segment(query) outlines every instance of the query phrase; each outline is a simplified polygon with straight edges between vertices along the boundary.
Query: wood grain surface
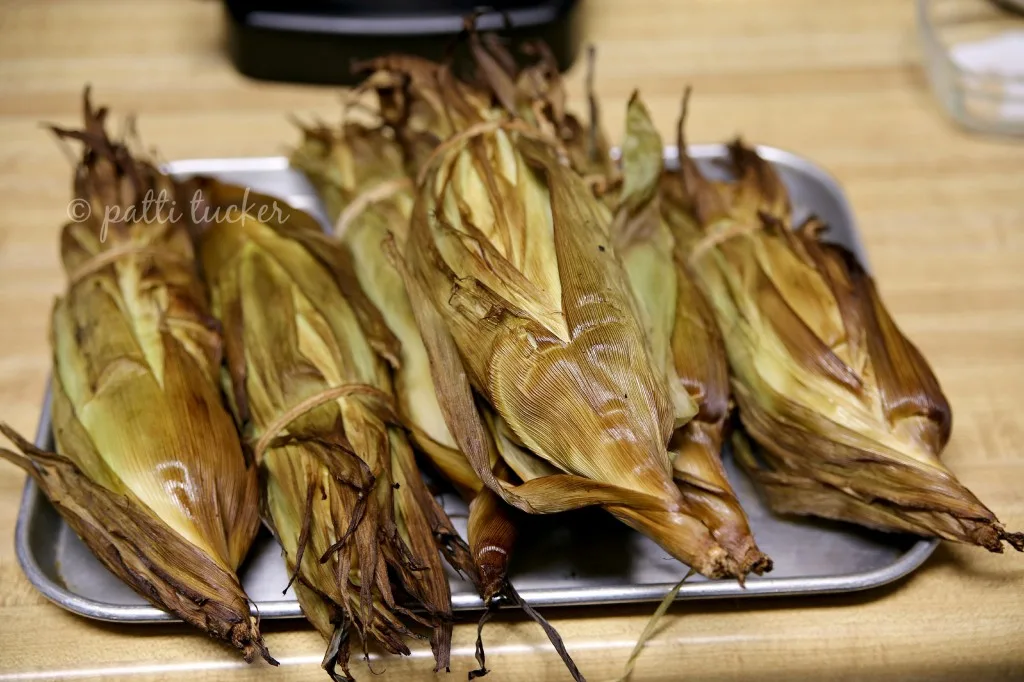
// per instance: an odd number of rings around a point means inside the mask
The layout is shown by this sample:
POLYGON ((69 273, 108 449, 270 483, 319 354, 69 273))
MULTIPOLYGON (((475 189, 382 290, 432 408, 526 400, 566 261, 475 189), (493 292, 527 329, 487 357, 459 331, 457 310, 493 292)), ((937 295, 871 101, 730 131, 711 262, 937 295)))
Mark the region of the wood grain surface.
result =
MULTIPOLYGON (((901 325, 929 357, 954 407, 954 435, 944 458, 959 475, 1013 530, 1024 527, 1024 154, 1021 141, 975 136, 958 130, 942 115, 919 70, 912 2, 900 0, 587 0, 585 31, 599 49, 598 89, 609 131, 620 131, 625 101, 639 87, 664 133, 671 134, 683 86, 693 84, 691 141, 719 141, 741 132, 747 139, 796 151, 818 162, 838 178, 850 199, 885 298, 901 325)), ((70 161, 39 123, 78 124, 80 88, 92 82, 96 98, 120 113, 135 112, 143 138, 166 158, 278 155, 298 137, 285 115, 293 112, 335 120, 339 99, 332 89, 255 83, 235 73, 224 54, 220 2, 197 0, 0 1, 0 417, 26 434, 34 430, 50 360, 46 342, 49 306, 64 284, 57 258, 57 236, 70 196, 70 161)), ((912 577, 894 586, 855 596, 690 603, 675 606, 640 661, 635 680, 902 680, 1024 680, 1024 557, 945 545, 912 577)), ((13 532, 24 477, 13 467, 0 463, 0 681, 129 677, 134 680, 321 680, 322 640, 303 623, 265 623, 268 644, 283 664, 278 671, 240 662, 232 652, 193 632, 174 626, 117 627, 85 621, 47 603, 23 578, 14 555, 13 532)), ((615 680, 651 610, 645 607, 549 612, 588 680, 615 680)), ((562 680, 568 677, 537 626, 511 617, 488 626, 490 680, 562 680)), ((356 663, 359 679, 433 680, 429 650, 420 646, 409 660, 388 660, 379 679, 356 663)), ((456 627, 452 673, 437 678, 461 681, 473 665, 474 625, 456 627)), ((580 102, 582 71, 577 67, 569 79, 574 102, 580 102)))

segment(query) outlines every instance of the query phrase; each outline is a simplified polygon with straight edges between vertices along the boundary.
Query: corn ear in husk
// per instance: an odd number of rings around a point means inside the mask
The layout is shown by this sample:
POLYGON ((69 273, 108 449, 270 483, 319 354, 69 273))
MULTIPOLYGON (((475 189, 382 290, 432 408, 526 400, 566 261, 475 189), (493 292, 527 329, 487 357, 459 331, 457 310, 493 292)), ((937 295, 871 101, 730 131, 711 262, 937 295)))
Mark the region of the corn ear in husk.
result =
POLYGON ((214 311, 224 325, 233 409, 250 440, 261 472, 265 519, 283 546, 298 598, 306 616, 331 642, 323 666, 335 679, 350 678, 347 661, 353 629, 366 645, 372 640, 391 653, 409 654, 404 638, 414 635, 408 625, 419 622, 432 628, 431 644, 438 669, 449 666, 451 625, 450 593, 439 550, 470 567, 469 559, 450 523, 422 482, 404 431, 398 427, 385 357, 397 357, 395 340, 350 273, 344 252, 324 234, 310 216, 261 196, 210 180, 197 183, 208 206, 250 206, 250 215, 209 225, 199 238, 203 269, 211 288, 214 311), (399 606, 391 575, 423 614, 399 606))
MULTIPOLYGON (((556 145, 521 120, 497 121, 481 118, 471 122, 469 131, 444 142, 425 171, 410 226, 403 271, 411 300, 425 302, 413 308, 427 348, 439 401, 452 434, 484 483, 510 504, 531 513, 549 513, 596 504, 659 542, 666 550, 708 576, 731 575, 728 556, 701 523, 685 514, 679 489, 672 482, 667 443, 676 421, 666 382, 653 363, 626 276, 611 243, 609 211, 592 196, 581 178, 559 162, 556 145), (503 420, 525 449, 558 471, 517 485, 496 479, 489 470, 495 447, 472 396, 475 390, 503 420)), ((465 110, 456 92, 445 91, 453 109, 465 110)))
POLYGON ((61 236, 61 257, 69 278, 68 290, 54 304, 51 323, 53 359, 52 417, 57 453, 40 451, 5 426, 3 430, 22 453, 0 450, 0 454, 29 472, 69 525, 108 569, 151 603, 241 650, 248 661, 259 655, 271 661, 236 573, 259 526, 256 471, 245 459, 234 424, 223 404, 218 382, 222 342, 208 308, 182 213, 146 210, 146 202, 174 200, 174 185, 153 166, 135 159, 123 144, 109 139, 104 129, 106 109, 93 110, 86 90, 84 131, 55 130, 60 137, 83 142, 84 153, 75 175, 76 200, 91 208, 91 218, 66 225, 61 236))
POLYGON ((692 220, 683 207, 669 205, 658 196, 663 170, 664 145, 637 92, 628 104, 625 138, 622 147, 622 188, 615 198, 616 212, 613 225, 616 249, 621 255, 640 308, 655 363, 666 376, 677 414, 688 416, 678 425, 668 445, 674 474, 689 513, 703 523, 729 555, 735 575, 741 579, 751 571, 759 574, 771 569, 771 562, 756 546, 746 516, 728 480, 721 461, 724 427, 729 411, 729 386, 724 344, 706 302, 684 267, 685 234, 677 240, 672 227, 680 220, 692 220))
MULTIPOLYGON (((405 244, 414 195, 412 181, 404 173, 416 170, 416 158, 428 159, 434 144, 428 135, 418 137, 416 144, 430 148, 413 151, 384 128, 368 128, 359 124, 343 123, 338 134, 325 128, 306 129, 304 142, 292 154, 292 164, 305 172, 324 199, 336 236, 351 253, 353 269, 361 285, 399 342, 398 357, 393 370, 396 396, 403 419, 417 445, 435 467, 456 488, 469 505, 467 532, 474 571, 468 572, 488 608, 481 620, 481 628, 493 609, 505 600, 514 602, 540 624, 576 680, 582 679, 556 631, 518 595, 508 579, 508 568, 517 536, 515 511, 483 484, 448 430, 437 399, 428 358, 405 287, 393 262, 405 244)), ((512 481, 514 476, 502 459, 491 460, 491 473, 501 480, 512 481)), ((473 676, 486 672, 482 632, 478 633, 477 658, 481 668, 473 676)), ((409 91, 406 106, 415 107, 415 91, 409 91)))
POLYGON ((880 298, 874 282, 848 250, 819 240, 823 225, 814 218, 792 231, 788 195, 776 172, 755 151, 737 142, 730 149, 737 182, 724 186, 707 182, 691 159, 682 155, 682 169, 667 182, 697 211, 700 235, 689 254, 689 263, 706 294, 723 332, 742 424, 761 448, 762 462, 742 447, 737 452, 775 511, 844 520, 879 529, 906 532, 975 544, 1000 553, 1003 541, 1024 550, 1024 534, 1006 532, 995 516, 940 462, 939 455, 950 437, 952 410, 920 351, 901 333, 880 298))
POLYGON ((305 139, 292 155, 292 164, 306 173, 325 202, 329 218, 335 225, 335 237, 348 249, 356 278, 398 342, 395 348, 394 387, 399 409, 418 447, 470 504, 469 541, 476 571, 472 574, 482 596, 487 604, 506 587, 508 563, 516 535, 510 509, 485 488, 448 430, 435 393, 429 362, 402 279, 385 252, 384 241, 393 240, 400 245, 405 244, 414 198, 412 182, 405 173, 405 158, 400 143, 382 129, 371 129, 358 124, 343 124, 338 132, 322 128, 305 130, 305 139))

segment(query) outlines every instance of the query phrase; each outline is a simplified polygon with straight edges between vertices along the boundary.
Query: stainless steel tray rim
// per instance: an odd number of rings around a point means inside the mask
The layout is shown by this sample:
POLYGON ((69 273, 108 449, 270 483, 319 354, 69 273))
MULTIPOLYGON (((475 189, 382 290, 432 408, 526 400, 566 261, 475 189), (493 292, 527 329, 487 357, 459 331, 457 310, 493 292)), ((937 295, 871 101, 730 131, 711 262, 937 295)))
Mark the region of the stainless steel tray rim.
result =
MULTIPOLYGON (((894 582, 910 574, 925 562, 939 544, 938 539, 921 539, 902 555, 899 561, 875 570, 855 574, 834 576, 777 578, 751 576, 745 583, 743 596, 785 596, 818 595, 868 590, 894 582)), ((149 605, 110 604, 82 597, 49 579, 29 552, 19 552, 19 562, 30 583, 48 600, 67 610, 92 619, 109 622, 159 623, 180 621, 172 615, 149 605)), ((564 588, 520 590, 521 597, 535 607, 560 607, 623 604, 659 601, 674 587, 673 583, 643 585, 576 587, 567 592, 564 588)), ((710 580, 684 584, 679 591, 675 601, 737 597, 735 580, 710 580)), ((41 492, 33 480, 28 478, 24 489, 16 530, 16 544, 27 547, 29 511, 37 502, 41 492)), ((258 608, 259 617, 265 619, 301 618, 301 611, 296 601, 283 599, 279 601, 262 601, 258 608)), ((470 611, 482 609, 485 605, 477 595, 453 595, 452 606, 455 611, 470 611)), ((680 577, 686 573, 680 564, 680 577)))
MULTIPOLYGON (((924 563, 938 545, 938 539, 921 539, 896 562, 876 570, 850 575, 787 578, 751 577, 745 583, 744 594, 751 596, 786 596, 836 593, 866 590, 894 582, 914 571, 924 563)), ((146 623, 175 622, 179 620, 170 614, 148 605, 109 604, 79 596, 47 577, 30 552, 19 552, 19 562, 29 581, 44 597, 59 606, 82 616, 101 621, 146 623)), ((649 585, 577 587, 567 594, 565 589, 533 589, 520 591, 521 597, 536 607, 583 606, 648 602, 661 600, 675 585, 671 583, 649 585)), ((682 585, 676 600, 727 598, 736 597, 735 580, 714 580, 682 585)), ((36 504, 41 493, 34 481, 28 478, 24 489, 16 530, 16 544, 27 547, 29 515, 28 511, 36 504)), ((302 617, 296 601, 283 599, 279 601, 262 601, 258 609, 260 618, 275 619, 302 617)), ((456 612, 482 609, 484 604, 476 595, 454 595, 452 606, 456 612)), ((685 574, 681 567, 680 576, 685 574)))

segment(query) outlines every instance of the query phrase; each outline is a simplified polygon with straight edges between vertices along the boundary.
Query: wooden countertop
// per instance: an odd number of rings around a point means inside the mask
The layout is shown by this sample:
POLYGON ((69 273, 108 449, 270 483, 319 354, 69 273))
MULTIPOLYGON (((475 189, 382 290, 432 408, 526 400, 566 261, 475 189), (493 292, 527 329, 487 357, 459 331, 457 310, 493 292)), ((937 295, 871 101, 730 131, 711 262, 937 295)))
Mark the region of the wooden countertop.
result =
MULTIPOLYGON (((716 141, 741 131, 748 139, 793 150, 816 160, 839 179, 849 196, 884 296, 901 325, 929 357, 954 407, 956 428, 945 461, 1014 530, 1024 525, 1024 144, 964 134, 944 119, 918 68, 911 1, 737 0, 590 0, 586 34, 599 48, 598 88, 610 131, 620 131, 625 100, 638 86, 666 134, 671 133, 683 85, 695 86, 690 133, 693 141, 716 141)), ((297 138, 286 113, 314 113, 335 121, 338 96, 332 89, 261 84, 239 77, 223 55, 220 3, 200 0, 50 1, 0 4, 0 417, 25 433, 33 433, 49 364, 47 329, 50 300, 64 287, 55 244, 69 198, 70 163, 38 122, 78 124, 80 87, 91 81, 97 101, 137 114, 144 139, 166 158, 273 155, 297 138)), ((680 604, 674 608, 639 663, 634 680, 794 680, 1024 679, 1024 558, 946 544, 915 575, 895 586, 856 596, 680 604)), ((283 664, 277 674, 260 665, 247 667, 225 648, 180 627, 118 627, 85 621, 47 603, 23 578, 13 552, 13 532, 23 478, 13 467, 0 463, 0 680, 130 676, 136 680, 321 680, 322 640, 302 623, 266 623, 268 645, 283 664)), ((616 679, 650 609, 625 609, 550 613, 583 671, 591 681, 616 679)), ((490 680, 569 679, 536 625, 511 619, 488 626, 490 680)), ((389 660, 383 680, 432 679, 427 651, 408 660, 389 660)), ((456 627, 453 673, 441 679, 462 680, 472 664, 473 625, 456 627)), ((581 94, 581 70, 570 77, 573 96, 581 94)), ((359 679, 373 679, 356 663, 359 679)))

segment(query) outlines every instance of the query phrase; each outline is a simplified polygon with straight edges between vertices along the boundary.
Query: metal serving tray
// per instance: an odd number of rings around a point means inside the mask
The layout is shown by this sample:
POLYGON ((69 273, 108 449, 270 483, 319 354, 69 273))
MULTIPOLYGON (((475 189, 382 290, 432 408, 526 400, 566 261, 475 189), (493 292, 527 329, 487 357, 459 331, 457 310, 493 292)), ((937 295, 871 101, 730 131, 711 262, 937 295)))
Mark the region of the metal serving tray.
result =
MULTIPOLYGON (((761 549, 774 559, 775 569, 765 577, 750 576, 744 589, 734 580, 711 581, 697 576, 682 586, 677 599, 739 598, 769 595, 804 595, 854 591, 876 587, 901 578, 918 568, 936 547, 937 541, 870 531, 853 526, 810 519, 772 517, 747 478, 725 452, 725 465, 761 549)), ((686 570, 653 542, 595 509, 561 514, 556 522, 533 516, 513 559, 511 577, 522 597, 536 606, 571 606, 660 601, 686 570)), ((47 598, 70 611, 98 620, 143 623, 173 620, 172 616, 151 606, 111 574, 94 558, 29 478, 25 489, 16 531, 17 555, 28 579, 47 598)), ((759 153, 777 167, 791 194, 798 220, 812 212, 827 221, 829 238, 850 248, 865 262, 847 202, 833 178, 804 158, 773 148, 760 146, 759 153)), ((325 220, 322 208, 305 176, 289 168, 287 158, 277 157, 174 161, 165 168, 174 175, 208 174, 278 197, 325 220)), ((288 580, 279 549, 267 532, 261 532, 241 570, 241 581, 263 618, 300 618, 299 605, 290 591, 281 593, 288 580)), ((452 598, 455 611, 481 610, 482 603, 470 584, 452 573, 452 598)), ((719 176, 726 151, 722 145, 699 145, 690 150, 706 172, 719 176)), ((442 500, 461 533, 465 531, 466 507, 455 494, 442 494, 442 500)), ((52 450, 48 399, 41 416, 36 444, 52 450)), ((668 164, 678 161, 675 148, 665 150, 668 164)))

